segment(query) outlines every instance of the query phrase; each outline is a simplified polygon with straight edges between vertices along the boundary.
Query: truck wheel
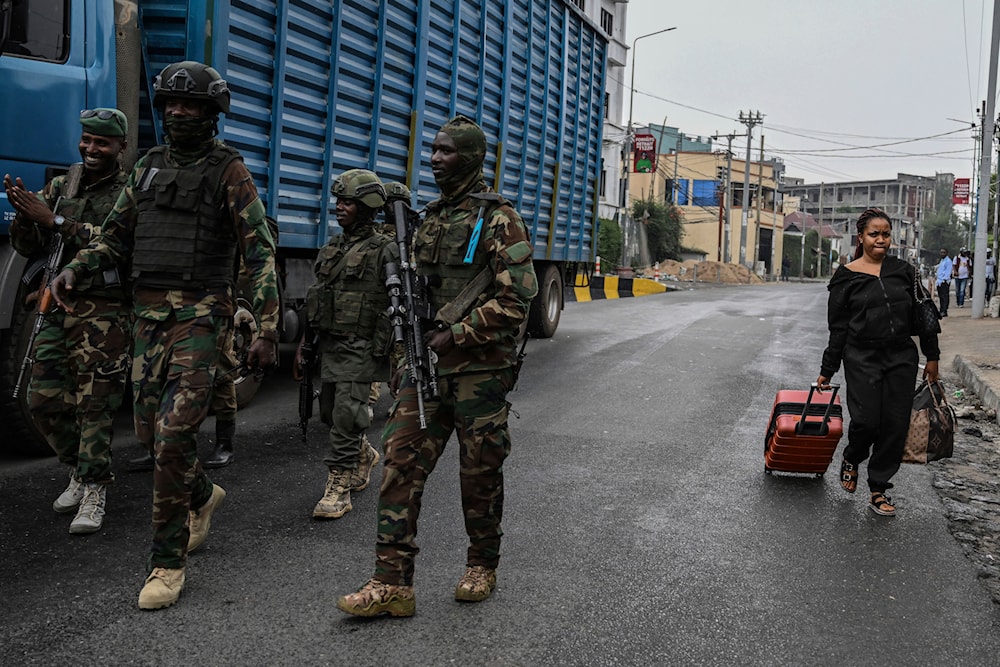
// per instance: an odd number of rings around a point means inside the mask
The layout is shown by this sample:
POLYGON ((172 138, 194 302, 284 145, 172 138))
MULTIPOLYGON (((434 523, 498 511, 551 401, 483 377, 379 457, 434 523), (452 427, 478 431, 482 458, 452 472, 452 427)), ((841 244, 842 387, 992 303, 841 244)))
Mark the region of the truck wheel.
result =
POLYGON ((556 266, 550 264, 545 266, 540 277, 538 293, 532 301, 529 309, 528 330, 534 338, 549 338, 553 336, 558 326, 562 307, 562 293, 563 287, 560 273, 556 266))
POLYGON ((8 453, 35 456, 52 456, 54 453, 35 426, 30 414, 27 401, 30 370, 27 372, 17 399, 13 398, 12 394, 25 353, 25 348, 34 323, 34 313, 21 307, 25 296, 33 289, 22 284, 17 295, 11 328, 0 335, 0 414, 3 418, 4 447, 8 453))

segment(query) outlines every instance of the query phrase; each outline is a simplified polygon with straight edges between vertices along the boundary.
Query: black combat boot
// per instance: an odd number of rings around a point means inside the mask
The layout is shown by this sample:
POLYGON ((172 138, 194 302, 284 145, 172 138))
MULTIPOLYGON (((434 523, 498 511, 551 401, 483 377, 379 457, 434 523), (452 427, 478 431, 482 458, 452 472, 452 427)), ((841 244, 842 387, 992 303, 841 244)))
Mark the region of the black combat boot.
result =
POLYGON ((128 470, 134 472, 139 472, 152 471, 155 466, 155 459, 150 453, 145 453, 142 455, 128 460, 127 465, 128 470))
POLYGON ((217 468, 224 467, 234 460, 233 442, 236 426, 235 421, 217 421, 216 426, 216 446, 213 452, 202 464, 205 468, 217 468))

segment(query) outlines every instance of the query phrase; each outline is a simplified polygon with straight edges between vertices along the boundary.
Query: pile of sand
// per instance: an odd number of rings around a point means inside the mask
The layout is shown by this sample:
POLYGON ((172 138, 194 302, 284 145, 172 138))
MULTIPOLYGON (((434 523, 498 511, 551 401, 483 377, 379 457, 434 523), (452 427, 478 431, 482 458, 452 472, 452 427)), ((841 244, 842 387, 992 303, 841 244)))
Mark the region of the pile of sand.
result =
MULTIPOLYGON (((658 265, 661 279, 685 281, 690 282, 715 282, 737 284, 760 284, 764 282, 761 278, 742 265, 730 264, 714 261, 705 261, 687 260, 680 262, 673 260, 665 260, 658 265)), ((655 274, 653 269, 649 268, 639 272, 642 277, 653 278, 655 274)))

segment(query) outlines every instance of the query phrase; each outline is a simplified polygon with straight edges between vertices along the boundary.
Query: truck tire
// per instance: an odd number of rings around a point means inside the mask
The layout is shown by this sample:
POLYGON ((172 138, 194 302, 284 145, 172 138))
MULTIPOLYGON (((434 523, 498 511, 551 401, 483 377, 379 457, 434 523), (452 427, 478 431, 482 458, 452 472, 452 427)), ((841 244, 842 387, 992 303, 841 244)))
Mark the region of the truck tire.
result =
POLYGON ((548 263, 541 272, 539 279, 538 293, 532 301, 529 309, 528 324, 528 330, 533 338, 551 338, 557 329, 561 314, 563 285, 561 275, 557 267, 548 263))
POLYGON ((23 456, 51 456, 55 454, 34 425, 27 403, 29 371, 21 388, 19 397, 15 399, 12 395, 34 321, 34 313, 21 307, 25 297, 33 288, 24 286, 22 282, 16 298, 14 311, 10 329, 0 332, 0 415, 2 415, 4 434, 3 440, 5 452, 23 456))

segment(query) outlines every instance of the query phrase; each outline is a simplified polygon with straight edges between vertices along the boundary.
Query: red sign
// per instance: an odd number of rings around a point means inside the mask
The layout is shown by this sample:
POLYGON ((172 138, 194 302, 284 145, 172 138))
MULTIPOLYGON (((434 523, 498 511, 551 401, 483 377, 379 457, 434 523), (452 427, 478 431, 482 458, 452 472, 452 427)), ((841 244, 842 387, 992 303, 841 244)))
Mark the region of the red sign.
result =
POLYGON ((636 173, 650 173, 654 171, 656 167, 656 143, 654 135, 650 134, 637 134, 634 138, 634 162, 633 171, 636 173))
POLYGON ((954 180, 952 203, 955 204, 970 204, 970 178, 959 178, 954 180))

